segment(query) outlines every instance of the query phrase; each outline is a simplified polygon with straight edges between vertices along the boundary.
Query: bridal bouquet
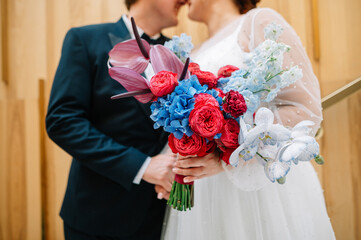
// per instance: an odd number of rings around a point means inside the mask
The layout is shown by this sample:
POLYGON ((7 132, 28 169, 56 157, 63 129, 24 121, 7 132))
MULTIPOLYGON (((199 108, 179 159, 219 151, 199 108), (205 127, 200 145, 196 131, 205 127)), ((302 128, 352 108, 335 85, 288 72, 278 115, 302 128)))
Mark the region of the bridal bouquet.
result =
MULTIPOLYGON (((170 133, 168 143, 173 152, 185 156, 204 156, 217 150, 225 164, 236 167, 240 161, 247 161, 256 158, 263 167, 266 175, 272 182, 285 183, 285 178, 291 167, 292 163, 296 164, 300 161, 308 161, 315 159, 317 163, 322 163, 322 158, 319 154, 319 147, 316 141, 310 134, 311 121, 302 121, 292 128, 278 124, 274 124, 274 117, 272 111, 261 106, 262 102, 269 102, 273 100, 281 89, 293 83, 302 77, 302 71, 296 65, 289 69, 282 69, 283 55, 291 47, 276 41, 282 32, 282 27, 274 23, 265 28, 265 41, 246 56, 245 62, 246 68, 242 69, 228 65, 219 69, 217 76, 210 72, 202 71, 196 63, 189 63, 189 54, 193 46, 190 41, 190 37, 183 34, 179 37, 175 37, 164 46, 158 45, 151 46, 145 41, 140 39, 133 18, 132 20, 134 34, 136 39, 123 42, 116 45, 109 53, 109 72, 112 78, 116 80, 126 88, 129 92, 113 96, 112 99, 134 96, 140 102, 144 103, 152 101, 151 109, 152 113, 150 117, 154 122, 154 128, 162 127, 166 132, 170 133), (141 75, 150 62, 155 73, 150 82, 141 75)), ((183 183, 183 176, 176 175, 168 203, 174 208, 181 211, 193 208, 193 183, 183 183)))

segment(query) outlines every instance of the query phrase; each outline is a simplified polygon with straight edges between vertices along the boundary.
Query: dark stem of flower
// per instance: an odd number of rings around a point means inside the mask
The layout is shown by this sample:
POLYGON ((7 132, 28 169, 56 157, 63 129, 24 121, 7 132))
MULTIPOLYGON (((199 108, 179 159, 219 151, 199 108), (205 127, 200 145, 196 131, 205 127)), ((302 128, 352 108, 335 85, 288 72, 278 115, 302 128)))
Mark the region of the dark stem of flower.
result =
POLYGON ((181 75, 179 79, 179 81, 182 81, 185 77, 187 73, 190 60, 189 56, 186 60, 184 67, 184 68, 181 75))
POLYGON ((140 50, 143 56, 147 59, 149 59, 149 55, 144 46, 139 35, 139 32, 138 31, 133 17, 131 17, 132 28, 134 33, 135 38, 138 44, 140 50))
POLYGON ((112 100, 124 98, 140 95, 151 93, 150 89, 145 89, 143 90, 133 91, 120 94, 112 96, 111 98, 112 100))
POLYGON ((261 155, 260 153, 256 152, 256 154, 262 158, 265 162, 268 162, 266 158, 261 155))

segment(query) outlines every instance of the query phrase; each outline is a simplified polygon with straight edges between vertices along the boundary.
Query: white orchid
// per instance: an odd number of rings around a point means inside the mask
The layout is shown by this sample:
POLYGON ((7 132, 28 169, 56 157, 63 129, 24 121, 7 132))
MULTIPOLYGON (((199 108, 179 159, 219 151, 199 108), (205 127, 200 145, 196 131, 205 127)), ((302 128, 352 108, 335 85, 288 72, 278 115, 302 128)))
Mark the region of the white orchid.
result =
POLYGON ((241 128, 239 138, 239 142, 240 146, 233 152, 230 158, 230 164, 233 166, 237 166, 240 159, 247 161, 251 159, 259 152, 267 151, 270 146, 289 140, 291 135, 291 131, 279 124, 273 124, 274 120, 274 116, 271 110, 265 108, 261 108, 256 112, 255 119, 255 127, 249 130, 247 128, 242 118, 240 120, 240 124, 241 128))
POLYGON ((239 142, 240 146, 233 152, 230 158, 230 165, 237 166, 240 161, 248 161, 255 157, 259 163, 263 165, 266 176, 273 182, 277 181, 284 184, 285 178, 291 168, 292 162, 297 165, 299 161, 309 161, 319 156, 319 146, 314 137, 309 136, 312 127, 315 124, 311 121, 302 121, 290 130, 279 124, 274 124, 274 116, 271 110, 265 108, 261 108, 256 112, 255 119, 255 127, 251 128, 251 126, 246 124, 242 118, 240 120, 240 127, 239 142))
POLYGON ((266 176, 271 180, 269 181, 275 182, 276 180, 279 181, 280 179, 284 179, 285 177, 288 173, 291 167, 291 163, 289 162, 282 162, 274 160, 266 163, 266 164, 264 167, 265 172, 266 176))
POLYGON ((280 149, 279 160, 281 162, 292 162, 296 164, 300 161, 309 161, 313 159, 319 155, 319 146, 314 137, 308 135, 311 129, 310 126, 312 126, 315 124, 311 121, 302 121, 293 128, 291 135, 291 140, 280 149))

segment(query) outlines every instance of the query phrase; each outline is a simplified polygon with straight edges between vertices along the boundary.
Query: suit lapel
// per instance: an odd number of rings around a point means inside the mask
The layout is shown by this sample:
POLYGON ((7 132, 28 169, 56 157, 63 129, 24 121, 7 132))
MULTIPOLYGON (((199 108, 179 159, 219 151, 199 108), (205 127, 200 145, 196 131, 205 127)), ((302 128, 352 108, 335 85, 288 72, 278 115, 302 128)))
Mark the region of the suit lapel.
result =
POLYGON ((115 23, 115 27, 113 31, 108 33, 108 35, 110 42, 113 48, 117 43, 123 42, 121 41, 129 40, 131 37, 129 32, 122 18, 121 17, 119 21, 115 23))

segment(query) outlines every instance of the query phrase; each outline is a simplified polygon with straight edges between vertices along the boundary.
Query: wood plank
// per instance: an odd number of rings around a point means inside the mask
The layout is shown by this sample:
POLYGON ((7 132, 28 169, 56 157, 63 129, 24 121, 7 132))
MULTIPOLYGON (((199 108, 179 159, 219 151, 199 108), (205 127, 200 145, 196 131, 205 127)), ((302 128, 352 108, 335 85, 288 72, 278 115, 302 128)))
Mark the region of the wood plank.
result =
POLYGON ((352 203, 354 206, 354 224, 355 228, 354 239, 361 239, 361 173, 361 163, 360 159, 361 153, 361 107, 361 91, 360 91, 348 99, 349 111, 349 115, 350 115, 348 123, 350 127, 349 131, 350 141, 351 173, 350 171, 352 181, 353 193, 352 203))
POLYGON ((6 167, 6 179, 5 181, 7 185, 6 197, 7 219, 8 229, 7 239, 18 240, 22 240, 27 238, 27 229, 28 225, 27 216, 27 204, 26 173, 26 160, 24 147, 25 143, 24 134, 25 136, 25 102, 23 101, 7 101, 8 106, 6 128, 5 133, 7 137, 6 147, 8 150, 5 161, 7 162, 6 167))
POLYGON ((3 134, 0 134, 0 210, 1 208, 0 215, 0 240, 4 240, 8 239, 8 233, 7 210, 8 212, 7 203, 7 194, 8 190, 7 181, 7 162, 6 158, 7 154, 7 134, 6 130, 7 116, 7 105, 5 101, 0 99, 0 132, 3 134))
POLYGON ((27 235, 26 239, 42 239, 42 217, 41 185, 40 162, 40 139, 39 132, 40 134, 39 124, 33 124, 40 122, 39 113, 39 105, 37 99, 25 100, 24 119, 24 134, 22 137, 26 143, 23 147, 25 152, 25 174, 26 182, 25 186, 26 190, 26 209, 27 235))
POLYGON ((329 213, 337 239, 354 239, 353 237, 355 230, 354 218, 355 210, 352 200, 353 198, 353 187, 351 174, 352 170, 350 159, 350 127, 346 122, 349 122, 348 111, 348 102, 345 100, 332 107, 324 111, 324 124, 325 130, 323 142, 324 147, 323 152, 326 162, 323 168, 324 182, 325 192, 324 192, 329 213), (341 123, 346 123, 341 126, 339 127, 341 123))
MULTIPOLYGON (((7 0, 0 0, 0 14, 1 12, 0 21, 0 76, 2 84, 8 85, 9 84, 8 73, 8 65, 7 61, 8 53, 8 38, 7 32, 8 26, 7 21, 8 23, 7 3, 7 0)), ((0 92, 1 94, 1 89, 0 92)))

